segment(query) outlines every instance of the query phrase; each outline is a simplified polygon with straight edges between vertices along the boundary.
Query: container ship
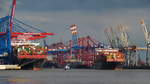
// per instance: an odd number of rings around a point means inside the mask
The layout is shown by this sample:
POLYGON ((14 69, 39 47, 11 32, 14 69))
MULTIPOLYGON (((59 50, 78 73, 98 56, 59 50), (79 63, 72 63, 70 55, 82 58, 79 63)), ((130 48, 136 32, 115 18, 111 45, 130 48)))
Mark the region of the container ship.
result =
POLYGON ((53 33, 41 32, 36 33, 34 32, 30 32, 26 29, 24 29, 28 27, 33 29, 40 30, 38 29, 26 24, 23 22, 13 17, 15 16, 16 0, 13 0, 11 14, 7 16, 0 18, 0 54, 0 69, 36 69, 40 68, 45 60, 47 60, 47 48, 39 45, 41 44, 35 41, 48 37, 46 36, 54 35, 53 33), (25 28, 23 27, 21 26, 25 26, 25 28))
MULTIPOLYGON (((9 25, 5 24, 3 25, 2 24, 1 31, 3 31, 4 32, 0 32, 1 37, 0 40, 1 44, 0 42, 0 69, 16 69, 14 68, 21 69, 32 69, 36 67, 36 68, 40 68, 43 63, 47 58, 48 54, 47 53, 47 47, 42 46, 41 47, 39 42, 36 42, 36 40, 39 40, 45 38, 50 35, 53 35, 53 33, 40 33, 30 32, 26 33, 22 32, 10 32, 10 28, 9 25), (3 26, 7 26, 6 27, 5 31, 3 28, 4 28, 3 26)), ((8 23, 10 18, 8 17, 10 16, 5 16, 7 17, 0 18, 0 23, 8 23)))
POLYGON ((122 68, 125 62, 125 55, 122 51, 118 49, 114 49, 110 48, 111 49, 107 48, 109 49, 100 48, 98 48, 96 49, 97 55, 97 57, 95 61, 95 68, 100 69, 113 69, 122 68))
MULTIPOLYGON (((16 58, 15 63, 16 61, 18 65, 23 69, 33 69, 40 68, 45 61, 47 60, 47 55, 48 57, 47 52, 47 47, 43 47, 39 45, 41 44, 37 42, 33 42, 29 40, 25 39, 23 39, 25 35, 22 36, 22 40, 19 39, 18 41, 15 37, 15 41, 13 38, 11 43, 12 47, 14 56, 16 58)), ((34 37, 28 37, 28 39, 31 38, 36 38, 34 37)), ((42 34, 40 33, 35 33, 38 34, 42 34)), ((30 33, 26 33, 24 34, 28 34, 30 33)), ((20 35, 17 36, 20 37, 20 35)))

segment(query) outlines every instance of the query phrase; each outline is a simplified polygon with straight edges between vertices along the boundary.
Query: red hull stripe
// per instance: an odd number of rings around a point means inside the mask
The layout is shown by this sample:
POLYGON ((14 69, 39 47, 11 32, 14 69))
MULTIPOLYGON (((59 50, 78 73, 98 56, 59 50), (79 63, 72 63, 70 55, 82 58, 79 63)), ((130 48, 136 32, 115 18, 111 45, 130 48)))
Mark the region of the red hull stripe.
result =
POLYGON ((47 55, 19 55, 18 58, 21 59, 43 59, 47 58, 47 55))

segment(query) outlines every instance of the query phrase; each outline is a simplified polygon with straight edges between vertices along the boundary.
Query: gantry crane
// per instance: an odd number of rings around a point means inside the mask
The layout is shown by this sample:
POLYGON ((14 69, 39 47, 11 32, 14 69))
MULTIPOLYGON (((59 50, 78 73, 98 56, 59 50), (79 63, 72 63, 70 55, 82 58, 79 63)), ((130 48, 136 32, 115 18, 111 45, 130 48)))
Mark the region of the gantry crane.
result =
POLYGON ((142 31, 143 30, 146 44, 147 48, 146 53, 146 65, 149 66, 149 53, 148 55, 150 41, 150 37, 149 33, 150 33, 148 29, 146 24, 145 23, 143 19, 142 20, 141 18, 140 23, 142 27, 142 31))
POLYGON ((0 18, 0 36, 1 34, 0 43, 1 41, 0 46, 0 56, 1 54, 0 61, 1 63, 0 64, 12 64, 13 62, 12 61, 13 57, 12 53, 11 38, 13 24, 13 20, 15 13, 16 4, 16 0, 13 0, 12 7, 12 9, 11 14, 2 18, 0 18))
POLYGON ((125 55, 126 61, 126 65, 131 66, 137 65, 137 60, 138 58, 136 50, 136 46, 131 43, 131 41, 129 41, 129 36, 127 32, 127 26, 120 24, 115 28, 111 28, 113 27, 105 29, 105 34, 107 38, 107 39, 109 42, 112 48, 118 48, 122 50, 125 54, 126 56, 125 55))

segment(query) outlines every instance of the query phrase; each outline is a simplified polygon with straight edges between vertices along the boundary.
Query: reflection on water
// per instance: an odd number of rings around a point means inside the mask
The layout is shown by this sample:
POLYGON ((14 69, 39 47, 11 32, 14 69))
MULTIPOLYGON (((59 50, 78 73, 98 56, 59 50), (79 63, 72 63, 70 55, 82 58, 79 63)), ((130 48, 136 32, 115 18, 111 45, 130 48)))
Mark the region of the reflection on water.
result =
POLYGON ((34 80, 22 78, 10 78, 6 77, 2 78, 0 76, 0 84, 44 84, 40 81, 34 80), (6 78, 7 78, 7 79, 6 80, 6 78))

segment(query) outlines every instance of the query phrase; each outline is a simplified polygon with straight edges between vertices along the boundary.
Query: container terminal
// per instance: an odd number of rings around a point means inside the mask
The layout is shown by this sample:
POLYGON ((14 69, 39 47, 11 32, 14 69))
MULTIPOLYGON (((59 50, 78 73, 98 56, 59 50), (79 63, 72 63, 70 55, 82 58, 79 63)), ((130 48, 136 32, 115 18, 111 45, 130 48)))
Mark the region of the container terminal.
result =
POLYGON ((31 26, 16 18, 15 19, 16 0, 13 0, 11 14, 7 15, 9 16, 1 17, 0 20, 0 69, 32 69, 37 70, 43 67, 51 67, 62 68, 67 64, 68 64, 73 68, 84 68, 105 69, 115 69, 119 68, 121 69, 125 68, 130 69, 146 69, 150 68, 149 65, 149 42, 150 44, 149 32, 145 23, 143 19, 140 20, 141 27, 143 30, 145 38, 145 41, 147 46, 145 47, 140 47, 130 42, 128 33, 127 32, 127 27, 124 25, 120 24, 118 25, 114 28, 106 28, 104 31, 108 43, 104 43, 99 41, 95 39, 90 36, 81 37, 79 36, 78 27, 76 24, 73 24, 69 27, 72 37, 73 38, 66 43, 64 42, 59 42, 51 44, 46 44, 45 39, 46 41, 46 37, 54 35, 54 33, 46 32, 43 31, 37 28, 31 26), (139 51, 142 51, 146 53, 146 61, 141 60, 141 58, 139 54, 138 55, 139 51), (45 46, 41 46, 39 42, 35 42, 38 40, 43 40, 43 42, 45 42, 45 46), (26 29, 27 27, 37 31, 38 32, 33 32, 29 31, 26 29), (44 40, 42 39, 45 38, 44 40))
POLYGON ((104 32, 108 43, 103 43, 89 36, 81 37, 79 35, 78 28, 76 24, 72 24, 70 27, 70 31, 72 36, 72 40, 70 40, 67 42, 66 43, 62 42, 55 43, 47 46, 48 48, 48 53, 51 59, 49 59, 49 64, 51 64, 51 66, 59 67, 63 67, 67 64, 70 64, 72 68, 85 68, 104 69, 149 69, 149 44, 149 32, 145 23, 143 19, 139 19, 141 20, 139 22, 144 33, 145 39, 145 45, 148 45, 145 47, 141 47, 136 45, 132 42, 130 41, 128 32, 127 31, 127 26, 120 24, 118 25, 114 28, 105 28, 104 32), (145 55, 146 59, 147 60, 143 60, 141 56, 140 57, 140 53, 145 55))

